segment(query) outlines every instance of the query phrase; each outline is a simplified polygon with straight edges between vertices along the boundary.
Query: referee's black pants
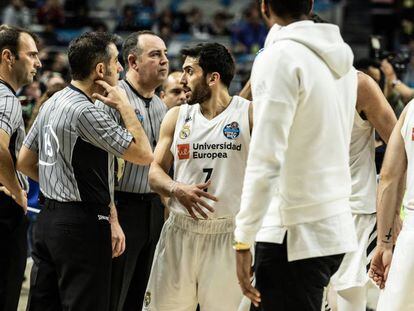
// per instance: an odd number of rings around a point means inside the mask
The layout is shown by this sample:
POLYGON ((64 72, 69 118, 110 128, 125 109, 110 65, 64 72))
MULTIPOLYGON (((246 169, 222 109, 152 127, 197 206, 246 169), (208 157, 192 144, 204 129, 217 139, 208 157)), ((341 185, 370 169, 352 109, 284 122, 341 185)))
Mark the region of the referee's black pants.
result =
POLYGON ((126 250, 121 256, 113 260, 112 268, 111 291, 111 311, 136 311, 142 309, 143 301, 146 288, 149 277, 155 250, 164 221, 164 209, 161 203, 159 195, 153 194, 137 194, 121 192, 115 192, 115 200, 120 224, 126 237, 126 250))
POLYGON ((332 275, 338 270, 343 258, 344 254, 305 259, 288 262, 287 255, 286 237, 283 244, 257 242, 255 250, 255 269, 256 287, 261 294, 261 303, 259 308, 255 308, 252 304, 251 310, 270 311, 318 311, 322 310, 322 306, 325 302, 323 298, 332 275))
POLYGON ((110 278, 110 273, 112 257, 111 238, 111 230, 109 222, 109 207, 78 202, 62 203, 46 199, 44 208, 41 210, 34 228, 33 239, 33 267, 31 273, 31 280, 27 311, 105 311, 109 310, 110 278))
POLYGON ((20 293, 23 280, 27 257, 27 234, 28 220, 23 211, 22 207, 15 203, 13 199, 1 192, 0 195, 0 311, 15 311, 17 310, 20 293))

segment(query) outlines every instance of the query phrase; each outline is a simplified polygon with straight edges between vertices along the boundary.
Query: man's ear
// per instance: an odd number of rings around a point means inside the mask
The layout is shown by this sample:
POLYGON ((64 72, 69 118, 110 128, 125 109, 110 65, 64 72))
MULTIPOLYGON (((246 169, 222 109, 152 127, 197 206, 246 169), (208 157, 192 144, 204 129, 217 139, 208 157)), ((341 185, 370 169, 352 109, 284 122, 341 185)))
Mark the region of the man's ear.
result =
POLYGON ((133 68, 131 69, 137 70, 138 68, 137 60, 138 60, 137 56, 134 54, 129 54, 127 59, 128 63, 128 68, 133 68))
POLYGON ((97 64, 95 69, 95 73, 96 73, 98 79, 103 79, 105 75, 106 72, 104 63, 101 62, 97 64))
POLYGON ((1 54, 1 60, 2 64, 4 62, 8 65, 13 65, 15 63, 15 59, 16 59, 12 52, 8 49, 4 49, 1 54))
POLYGON ((219 73, 218 72, 214 72, 212 73, 207 75, 207 84, 210 86, 212 86, 220 81, 220 77, 221 78, 219 73))
POLYGON ((166 94, 165 91, 161 90, 159 94, 160 99, 163 100, 164 99, 166 94))

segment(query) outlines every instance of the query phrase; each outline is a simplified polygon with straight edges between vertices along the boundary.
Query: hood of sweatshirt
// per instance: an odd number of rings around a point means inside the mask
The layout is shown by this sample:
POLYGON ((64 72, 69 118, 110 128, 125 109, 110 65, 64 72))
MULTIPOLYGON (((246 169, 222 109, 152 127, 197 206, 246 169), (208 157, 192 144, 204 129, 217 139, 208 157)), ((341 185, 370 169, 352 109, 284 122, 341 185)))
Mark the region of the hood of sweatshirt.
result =
POLYGON ((315 23, 312 21, 299 21, 283 27, 276 24, 271 28, 265 42, 265 48, 280 41, 287 40, 295 41, 304 45, 318 55, 327 65, 336 76, 341 77, 347 74, 353 65, 353 53, 350 47, 343 40, 338 26, 331 24, 315 23))

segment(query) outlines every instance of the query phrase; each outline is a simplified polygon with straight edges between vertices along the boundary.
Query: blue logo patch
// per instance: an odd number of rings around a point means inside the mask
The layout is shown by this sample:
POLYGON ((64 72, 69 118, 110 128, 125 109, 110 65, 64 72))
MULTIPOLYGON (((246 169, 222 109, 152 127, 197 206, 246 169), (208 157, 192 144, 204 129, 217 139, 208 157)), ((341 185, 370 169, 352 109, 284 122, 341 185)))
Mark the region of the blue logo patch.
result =
POLYGON ((239 124, 235 121, 231 123, 226 125, 223 130, 223 133, 226 138, 232 140, 236 139, 240 134, 239 124))
POLYGON ((140 111, 138 110, 140 109, 135 109, 135 113, 137 117, 138 120, 142 123, 143 123, 144 118, 140 111))

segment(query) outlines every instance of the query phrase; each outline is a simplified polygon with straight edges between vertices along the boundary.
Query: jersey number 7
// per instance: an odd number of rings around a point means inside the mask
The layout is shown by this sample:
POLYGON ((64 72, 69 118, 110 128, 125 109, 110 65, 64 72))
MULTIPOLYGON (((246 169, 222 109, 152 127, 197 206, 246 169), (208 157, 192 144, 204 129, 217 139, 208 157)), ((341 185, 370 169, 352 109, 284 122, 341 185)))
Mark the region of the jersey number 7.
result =
MULTIPOLYGON (((213 168, 204 168, 203 171, 203 173, 207 173, 205 181, 206 182, 211 178, 213 170, 213 168)), ((208 190, 208 188, 205 188, 204 191, 207 192, 208 190)))

